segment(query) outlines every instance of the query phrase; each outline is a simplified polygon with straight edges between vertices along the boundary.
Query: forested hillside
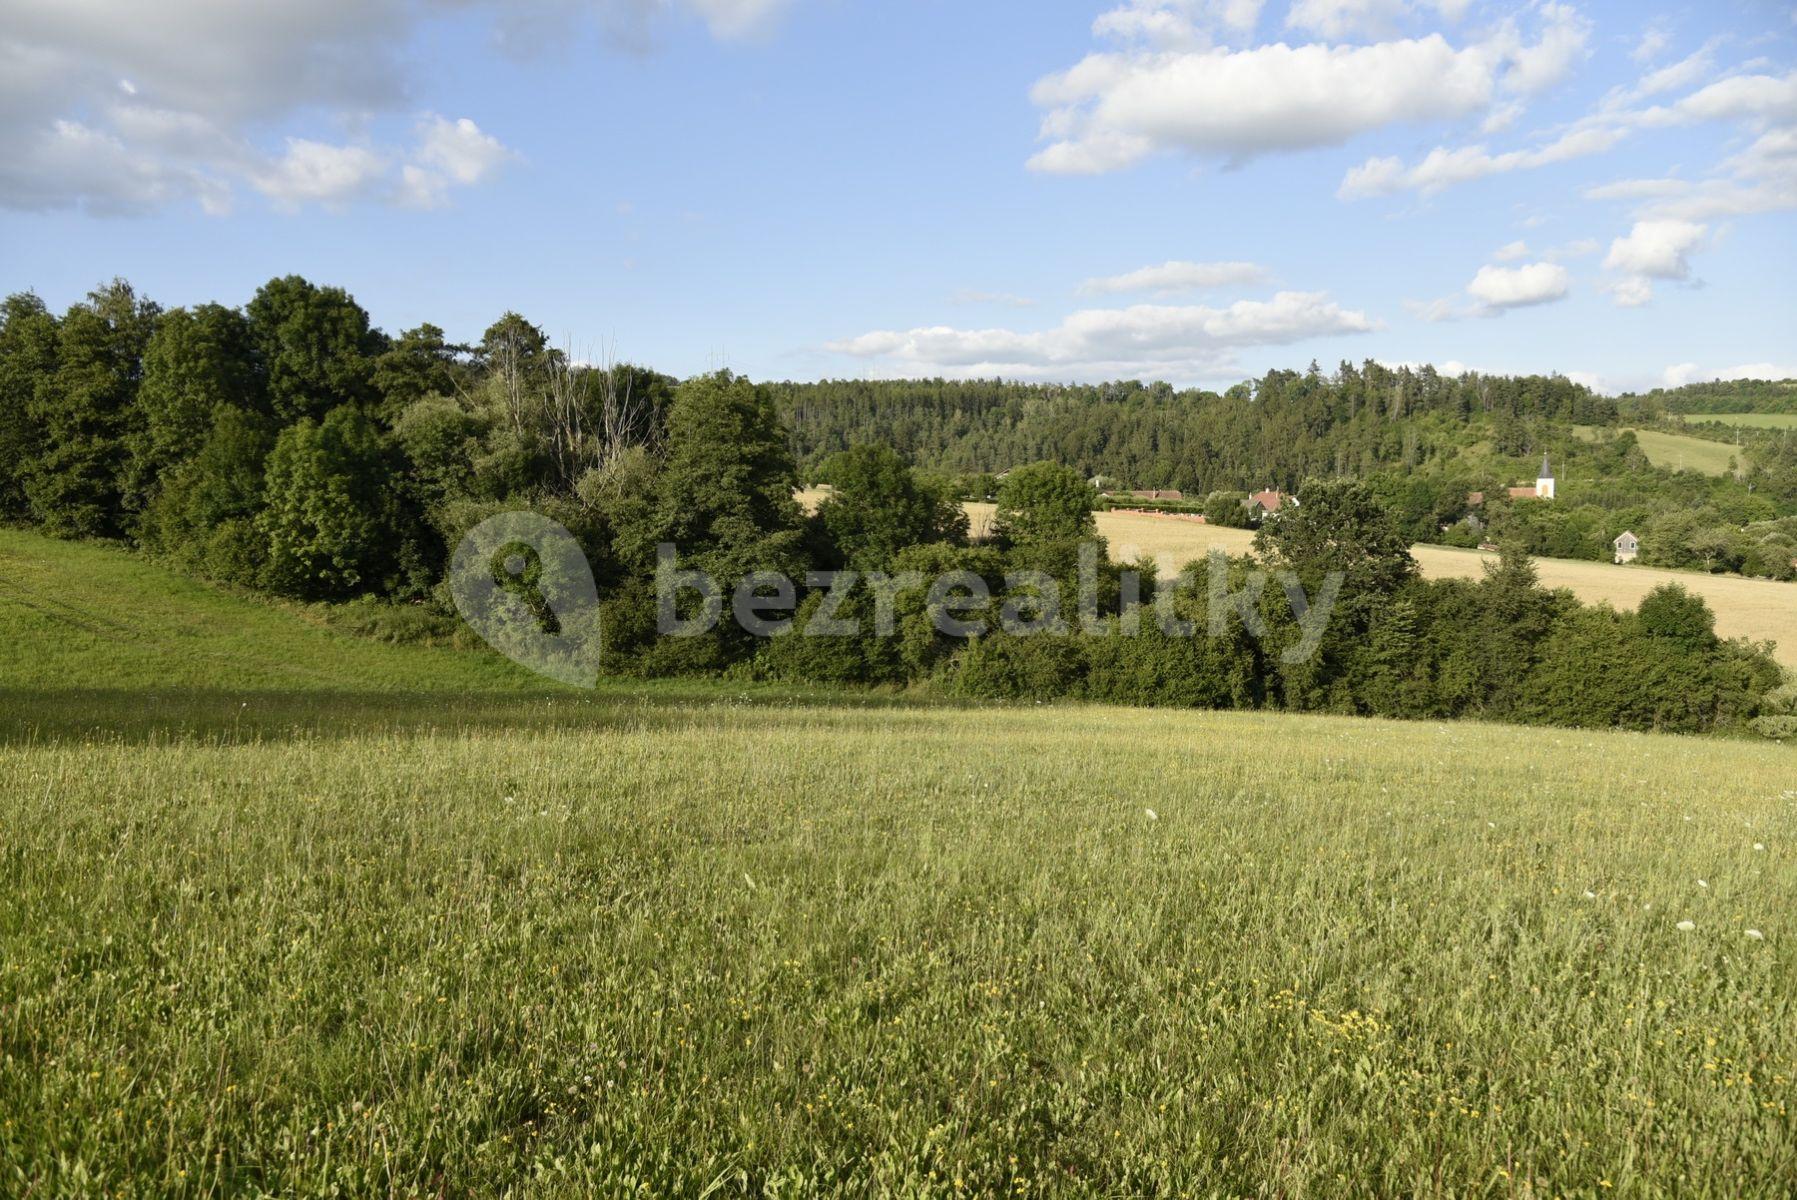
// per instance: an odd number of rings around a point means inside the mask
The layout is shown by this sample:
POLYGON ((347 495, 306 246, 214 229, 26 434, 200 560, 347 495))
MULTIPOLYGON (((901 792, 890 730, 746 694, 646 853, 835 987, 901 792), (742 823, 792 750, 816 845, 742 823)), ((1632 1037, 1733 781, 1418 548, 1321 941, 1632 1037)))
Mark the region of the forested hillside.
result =
POLYGON ((405 601, 408 623, 457 620, 446 580, 450 549, 494 514, 529 509, 562 524, 594 571, 608 672, 915 686, 964 696, 1309 710, 1699 731, 1747 725, 1787 733, 1791 701, 1765 648, 1721 640, 1702 600, 1668 586, 1623 615, 1540 590, 1522 549, 1558 539, 1600 553, 1611 520, 1667 509, 1716 513, 1790 563, 1788 543, 1740 527, 1778 516, 1792 489, 1757 466, 1742 479, 1670 473, 1651 466, 1626 434, 1574 436, 1615 426, 1610 402, 1561 377, 1500 379, 1374 367, 1275 374, 1221 396, 1151 387, 1058 388, 972 383, 757 385, 724 371, 680 382, 641 368, 576 364, 519 314, 503 314, 473 346, 454 345, 433 325, 386 336, 346 292, 290 276, 267 283, 245 306, 163 310, 117 281, 57 317, 30 293, 8 298, 0 327, 0 518, 58 537, 123 540, 195 576, 295 599, 405 601), (1215 489, 1275 483, 1301 500, 1261 523, 1253 561, 1196 562, 1165 586, 1150 565, 1106 562, 1092 515, 1101 471, 1133 484, 1215 489), (787 581, 789 622, 760 632, 737 620, 670 637, 658 582, 666 568, 703 572, 740 603, 773 572, 787 581), (1441 538, 1505 537, 1505 567, 1484 582, 1422 580, 1407 549, 1420 530, 1441 538), (992 538, 974 544, 949 470, 1004 472, 992 538), (1559 502, 1508 502, 1501 484, 1532 473, 1544 450, 1566 464, 1559 502), (935 589, 878 597, 871 579, 953 580, 960 622, 946 622, 935 589), (836 487, 813 514, 799 508, 800 460, 836 487), (822 619, 850 622, 847 635, 782 637, 822 619), (822 571, 853 571, 840 596, 822 571), (1490 499, 1470 510, 1467 489, 1484 487, 1490 499), (1288 572, 1269 588, 1264 567, 1288 572))
MULTIPOLYGON (((1179 489, 1198 507, 1209 496, 1224 502, 1203 507, 1213 520, 1228 518, 1245 492, 1267 487, 1289 492, 1309 477, 1352 476, 1369 481, 1413 541, 1465 546, 1512 539, 1539 555, 1609 561, 1614 539, 1627 529, 1641 536, 1646 564, 1790 579, 1797 573, 1797 442, 1777 432, 1740 436, 1733 470, 1718 477, 1655 466, 1641 450, 1617 403, 1561 376, 1442 376, 1431 367, 1393 369, 1369 362, 1341 365, 1335 373, 1275 371, 1223 394, 1133 383, 1057 386, 985 381, 835 381, 775 386, 800 465, 814 474, 830 455, 858 441, 886 441, 924 468, 960 475, 963 493, 984 496, 993 486, 980 476, 1039 459, 1053 460, 1124 489, 1179 489), (1509 485, 1532 483, 1545 454, 1559 479, 1558 500, 1552 505, 1508 500, 1509 485)), ((1638 398, 1628 399, 1630 422, 1648 423, 1638 398)), ((1746 385, 1771 392, 1785 385, 1746 385)))
POLYGON ((1444 377, 1430 367, 1394 370, 1370 361, 1359 368, 1344 362, 1336 373, 1277 371, 1221 394, 1134 382, 1087 386, 1036 385, 990 381, 835 381, 775 386, 802 464, 814 464, 858 441, 884 440, 925 467, 957 472, 988 472, 1046 458, 1138 488, 1174 488, 1197 493, 1274 485, 1289 488, 1306 477, 1371 473, 1389 467, 1415 468, 1454 457, 1467 445, 1469 428, 1490 436, 1495 454, 1521 459, 1538 454, 1556 426, 1614 424, 1614 403, 1563 377, 1444 377))

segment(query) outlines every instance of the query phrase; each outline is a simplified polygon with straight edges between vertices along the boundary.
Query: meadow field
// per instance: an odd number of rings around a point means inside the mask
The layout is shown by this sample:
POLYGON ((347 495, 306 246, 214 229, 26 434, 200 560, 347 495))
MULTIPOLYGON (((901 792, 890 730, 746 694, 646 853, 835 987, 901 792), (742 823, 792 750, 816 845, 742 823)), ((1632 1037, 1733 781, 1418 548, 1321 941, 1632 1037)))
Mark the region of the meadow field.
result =
MULTIPOLYGON (((1778 662, 1797 671, 1797 584, 1578 560, 1536 559, 1542 585, 1568 589, 1585 602, 1610 604, 1617 609, 1633 609, 1654 587, 1674 582, 1703 597, 1716 614, 1718 631, 1724 636, 1776 641, 1778 662)), ((1099 533, 1108 539, 1113 557, 1152 556, 1163 574, 1172 575, 1216 548, 1234 556, 1253 552, 1253 532, 1207 525, 1172 517, 1123 512, 1096 513, 1099 533)), ((1411 549, 1426 577, 1478 579, 1495 554, 1449 547, 1418 545, 1411 549)), ((968 504, 974 530, 989 527, 995 507, 989 504, 968 504)))
POLYGON ((1683 416, 1683 421, 1691 424, 1712 422, 1745 428, 1762 429, 1797 429, 1797 413, 1688 413, 1683 416))
POLYGON ((483 654, 369 644, 282 609, 200 588, 117 551, 1 536, 0 667, 0 1193, 35 1196, 464 1195, 1082 1195, 1787 1196, 1796 1177, 1797 973, 1785 951, 1797 885, 1797 775, 1789 749, 1769 744, 1478 726, 1093 708, 930 706, 875 694, 613 684, 590 694, 537 685, 483 654), (225 634, 202 682, 181 676, 210 630, 225 634))
MULTIPOLYGON (((1738 449, 1730 444, 1701 438, 1644 429, 1631 429, 1620 431, 1633 433, 1642 451, 1654 466, 1675 470, 1690 471, 1717 476, 1730 474, 1740 465, 1738 449)), ((1610 431, 1588 426, 1574 426, 1574 433, 1587 440, 1595 440, 1610 431)))

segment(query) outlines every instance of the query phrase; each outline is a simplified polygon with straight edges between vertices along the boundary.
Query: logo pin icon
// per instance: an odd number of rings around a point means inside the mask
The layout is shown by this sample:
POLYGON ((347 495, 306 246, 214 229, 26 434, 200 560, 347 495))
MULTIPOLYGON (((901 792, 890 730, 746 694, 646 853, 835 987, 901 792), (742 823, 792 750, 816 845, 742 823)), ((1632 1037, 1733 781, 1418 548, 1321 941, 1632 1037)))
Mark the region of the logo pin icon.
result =
POLYGON ((575 538, 563 526, 538 514, 520 511, 496 515, 471 530, 457 548, 451 563, 450 588, 458 609, 467 624, 499 652, 528 669, 572 686, 591 688, 597 685, 601 653, 601 638, 598 593, 590 565, 575 538))

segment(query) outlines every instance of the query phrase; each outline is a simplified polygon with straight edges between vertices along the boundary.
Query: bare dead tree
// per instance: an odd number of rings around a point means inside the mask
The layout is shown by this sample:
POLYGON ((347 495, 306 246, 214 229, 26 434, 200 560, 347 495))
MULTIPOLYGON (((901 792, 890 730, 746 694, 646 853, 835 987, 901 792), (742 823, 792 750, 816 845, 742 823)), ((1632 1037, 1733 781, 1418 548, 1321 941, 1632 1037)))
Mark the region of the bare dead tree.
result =
POLYGON ((607 472, 630 450, 648 447, 652 436, 646 399, 635 395, 634 377, 620 372, 609 347, 597 364, 575 355, 569 346, 551 356, 547 397, 547 433, 561 484, 571 490, 589 470, 607 472))

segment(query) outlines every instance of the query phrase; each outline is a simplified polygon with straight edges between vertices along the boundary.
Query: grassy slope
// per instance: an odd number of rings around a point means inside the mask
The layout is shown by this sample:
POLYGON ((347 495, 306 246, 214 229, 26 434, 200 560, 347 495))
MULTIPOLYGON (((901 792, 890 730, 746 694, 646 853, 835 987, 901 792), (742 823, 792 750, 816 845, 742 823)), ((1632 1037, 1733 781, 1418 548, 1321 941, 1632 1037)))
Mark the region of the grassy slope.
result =
MULTIPOLYGON (((1645 429, 1624 430, 1634 433, 1642 450, 1652 465, 1675 470, 1685 470, 1716 476, 1730 474, 1738 464, 1739 453, 1732 444, 1645 429)), ((1589 440, 1594 440, 1610 431, 1590 426, 1575 427, 1575 433, 1589 440)))
MULTIPOLYGON (((1633 609, 1653 588, 1672 581, 1705 598, 1717 615, 1717 628, 1724 636, 1776 641, 1779 662, 1797 671, 1797 584, 1745 579, 1739 577, 1571 560, 1537 559, 1537 565, 1543 586, 1568 589, 1586 603, 1608 603, 1619 609, 1633 609)), ((1099 513, 1099 532, 1109 540, 1112 553, 1127 558, 1139 553, 1153 556, 1164 573, 1177 573, 1186 563, 1205 556, 1214 547, 1235 555, 1252 552, 1252 532, 1208 526, 1173 518, 1122 513, 1099 513)), ((1447 547, 1419 546, 1412 548, 1426 577, 1477 579, 1495 555, 1447 547)), ((975 527, 990 520, 992 505, 969 504, 975 527)))
MULTIPOLYGON (((0 722, 0 1194, 557 1194, 862 1191, 1103 1194, 1784 1195, 1790 1178, 1797 1037, 1790 917, 1797 894, 1797 812, 1789 750, 1766 744, 1242 714, 737 702, 735 692, 535 694, 510 677, 446 707, 442 695, 498 668, 323 637, 288 614, 193 588, 105 550, 41 547, 31 600, 0 596, 0 633, 38 673, 4 702, 149 680, 164 708, 180 694, 158 682, 204 640, 157 645, 180 630, 256 629, 228 655, 193 668, 199 682, 343 699, 352 721, 174 739, 0 722), (384 685, 378 721, 356 707, 384 685)), ((7 577, 38 548, 10 540, 7 577)))
POLYGON ((1683 420, 1687 423, 1695 424, 1712 422, 1755 429, 1797 429, 1797 413, 1692 413, 1684 415, 1683 420))

